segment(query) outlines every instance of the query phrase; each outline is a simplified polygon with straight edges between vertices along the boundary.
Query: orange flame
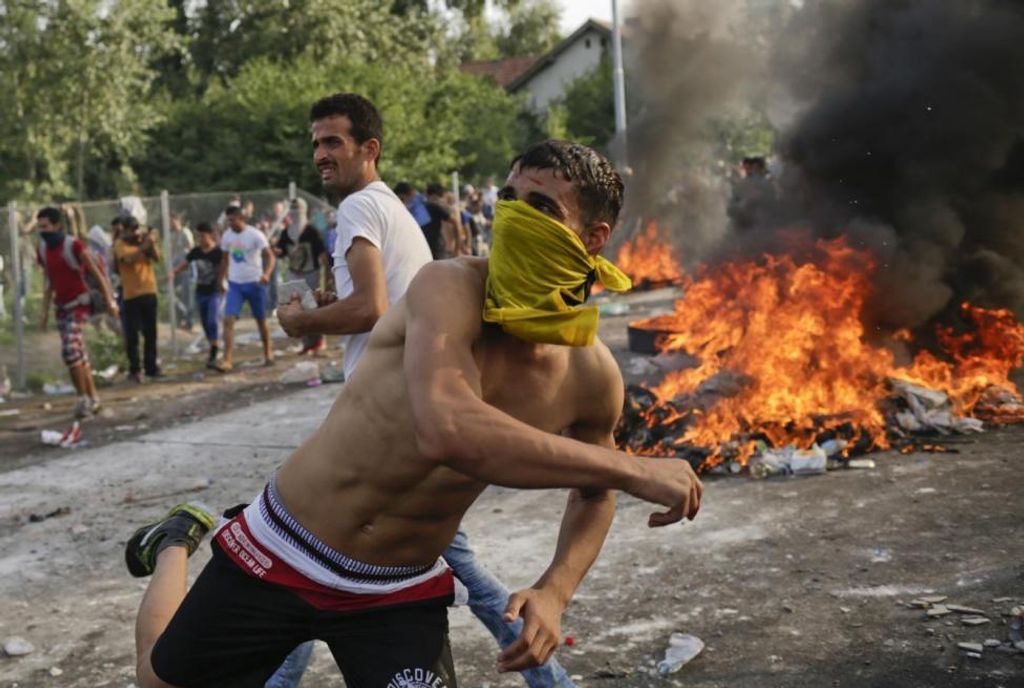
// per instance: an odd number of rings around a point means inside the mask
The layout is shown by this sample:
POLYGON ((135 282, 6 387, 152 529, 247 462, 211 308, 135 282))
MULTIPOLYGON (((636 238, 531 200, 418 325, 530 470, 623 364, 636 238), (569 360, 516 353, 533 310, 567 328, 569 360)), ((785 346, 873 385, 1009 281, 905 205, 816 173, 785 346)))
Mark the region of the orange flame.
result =
MULTIPOLYGON (((895 377, 947 392, 959 413, 970 414, 993 385, 1013 391, 1008 375, 1024 360, 1024 328, 1006 311, 989 311, 964 304, 963 312, 976 328, 966 335, 943 329, 938 338, 951 363, 922 352, 908 369, 898 367, 892 350, 868 340, 860 318, 874 265, 871 255, 837 240, 817 242, 807 258, 767 255, 756 261, 739 261, 700 271, 696 278, 684 280, 684 297, 676 302, 674 313, 634 324, 669 332, 662 341, 664 350, 685 352, 697 360, 697 366, 669 373, 653 390, 662 407, 677 399, 671 408, 696 410, 645 414, 651 423, 672 423, 687 415, 686 429, 672 444, 700 447, 711 451, 705 467, 721 462, 725 446, 738 462, 746 463, 761 441, 776 447, 792 444, 807 448, 825 431, 843 427, 864 450, 887 448, 886 419, 877 403, 887 396, 886 380, 895 377), (714 395, 715 386, 733 385, 728 394, 714 395)), ((907 340, 906 332, 893 339, 907 340)))
POLYGON ((671 247, 659 239, 657 223, 651 221, 645 230, 620 247, 615 264, 632 279, 635 286, 642 283, 655 284, 663 284, 678 283, 683 272, 680 265, 674 256, 671 247))

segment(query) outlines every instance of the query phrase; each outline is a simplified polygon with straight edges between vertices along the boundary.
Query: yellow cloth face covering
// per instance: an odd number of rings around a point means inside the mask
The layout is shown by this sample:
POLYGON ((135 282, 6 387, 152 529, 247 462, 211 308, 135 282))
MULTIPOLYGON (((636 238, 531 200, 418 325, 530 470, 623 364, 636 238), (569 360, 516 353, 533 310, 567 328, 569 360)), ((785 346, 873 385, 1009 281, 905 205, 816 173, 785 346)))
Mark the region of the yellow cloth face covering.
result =
POLYGON ((588 288, 594 279, 608 289, 619 292, 626 291, 632 287, 629 277, 603 257, 590 255, 582 241, 571 229, 522 201, 498 201, 492 228, 492 250, 490 256, 483 321, 500 325, 505 332, 529 342, 577 346, 593 345, 598 326, 599 312, 597 306, 584 306, 588 288))

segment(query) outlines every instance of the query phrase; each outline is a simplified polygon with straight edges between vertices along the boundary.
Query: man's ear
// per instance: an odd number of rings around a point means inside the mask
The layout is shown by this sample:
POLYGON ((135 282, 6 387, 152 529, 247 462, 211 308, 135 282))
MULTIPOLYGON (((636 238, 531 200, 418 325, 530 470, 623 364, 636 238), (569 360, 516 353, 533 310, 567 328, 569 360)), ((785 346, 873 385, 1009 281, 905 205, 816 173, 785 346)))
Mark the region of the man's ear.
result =
POLYGON ((380 154, 381 144, 379 140, 375 138, 370 138, 361 145, 369 160, 376 160, 380 154))
POLYGON ((589 254, 596 255, 602 251, 609 239, 611 231, 611 227, 607 223, 601 222, 591 226, 584 231, 581 238, 589 254))

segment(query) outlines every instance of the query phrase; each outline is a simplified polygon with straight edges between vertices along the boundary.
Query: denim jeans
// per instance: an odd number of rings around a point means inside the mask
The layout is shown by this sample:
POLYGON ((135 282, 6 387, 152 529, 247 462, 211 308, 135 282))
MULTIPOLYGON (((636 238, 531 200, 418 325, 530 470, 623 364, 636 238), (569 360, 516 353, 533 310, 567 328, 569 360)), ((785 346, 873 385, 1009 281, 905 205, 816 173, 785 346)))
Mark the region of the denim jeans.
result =
MULTIPOLYGON (((474 552, 469 545, 466 533, 460 527, 453 541, 443 554, 454 574, 469 591, 469 608, 491 633, 503 649, 514 642, 522 632, 523 620, 518 619, 510 623, 503 619, 510 595, 508 589, 492 574, 477 562, 474 552)), ((574 684, 562 666, 553 656, 544 666, 520 672, 530 688, 574 688, 574 684)))
MULTIPOLYGON (((510 595, 502 583, 476 561, 474 551, 470 548, 466 533, 460 528, 451 544, 443 554, 454 574, 469 591, 469 608, 491 633, 503 649, 517 639, 523 628, 522 618, 510 623, 504 621, 503 617, 510 595)), ((305 643, 294 650, 266 684, 265 688, 296 688, 309 661, 312 643, 305 643)), ((529 688, 575 688, 575 684, 553 656, 545 665, 521 672, 529 688)))
POLYGON ((265 688, 294 688, 298 686, 310 660, 314 643, 310 641, 301 644, 292 651, 273 675, 265 684, 265 688))

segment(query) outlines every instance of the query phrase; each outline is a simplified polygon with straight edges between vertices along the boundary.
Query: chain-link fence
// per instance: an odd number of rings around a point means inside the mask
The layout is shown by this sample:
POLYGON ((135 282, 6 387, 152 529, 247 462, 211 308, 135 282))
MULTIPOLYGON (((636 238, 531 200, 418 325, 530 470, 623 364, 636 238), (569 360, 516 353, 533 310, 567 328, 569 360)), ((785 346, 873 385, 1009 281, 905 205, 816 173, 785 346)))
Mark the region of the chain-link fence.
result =
POLYGON ((228 204, 240 204, 249 216, 249 223, 271 232, 292 197, 302 198, 307 202, 309 221, 322 231, 326 230, 332 207, 320 198, 293 186, 289 188, 250 191, 177 194, 61 204, 25 204, 9 202, 0 224, 0 365, 7 369, 15 387, 22 390, 26 387, 27 367, 25 354, 27 326, 38 321, 46 278, 36 260, 40 237, 34 230, 36 212, 46 205, 54 205, 62 211, 65 229, 97 250, 100 236, 93 228, 98 227, 109 244, 112 240, 111 223, 117 217, 130 212, 141 224, 159 231, 164 258, 156 267, 160 305, 160 321, 170 327, 172 356, 177 354, 177 324, 190 322, 193 313, 192 292, 187 272, 175 281, 168 271, 184 258, 186 244, 185 233, 172 229, 171 217, 176 216, 184 228, 193 228, 200 222, 221 224, 228 204))

